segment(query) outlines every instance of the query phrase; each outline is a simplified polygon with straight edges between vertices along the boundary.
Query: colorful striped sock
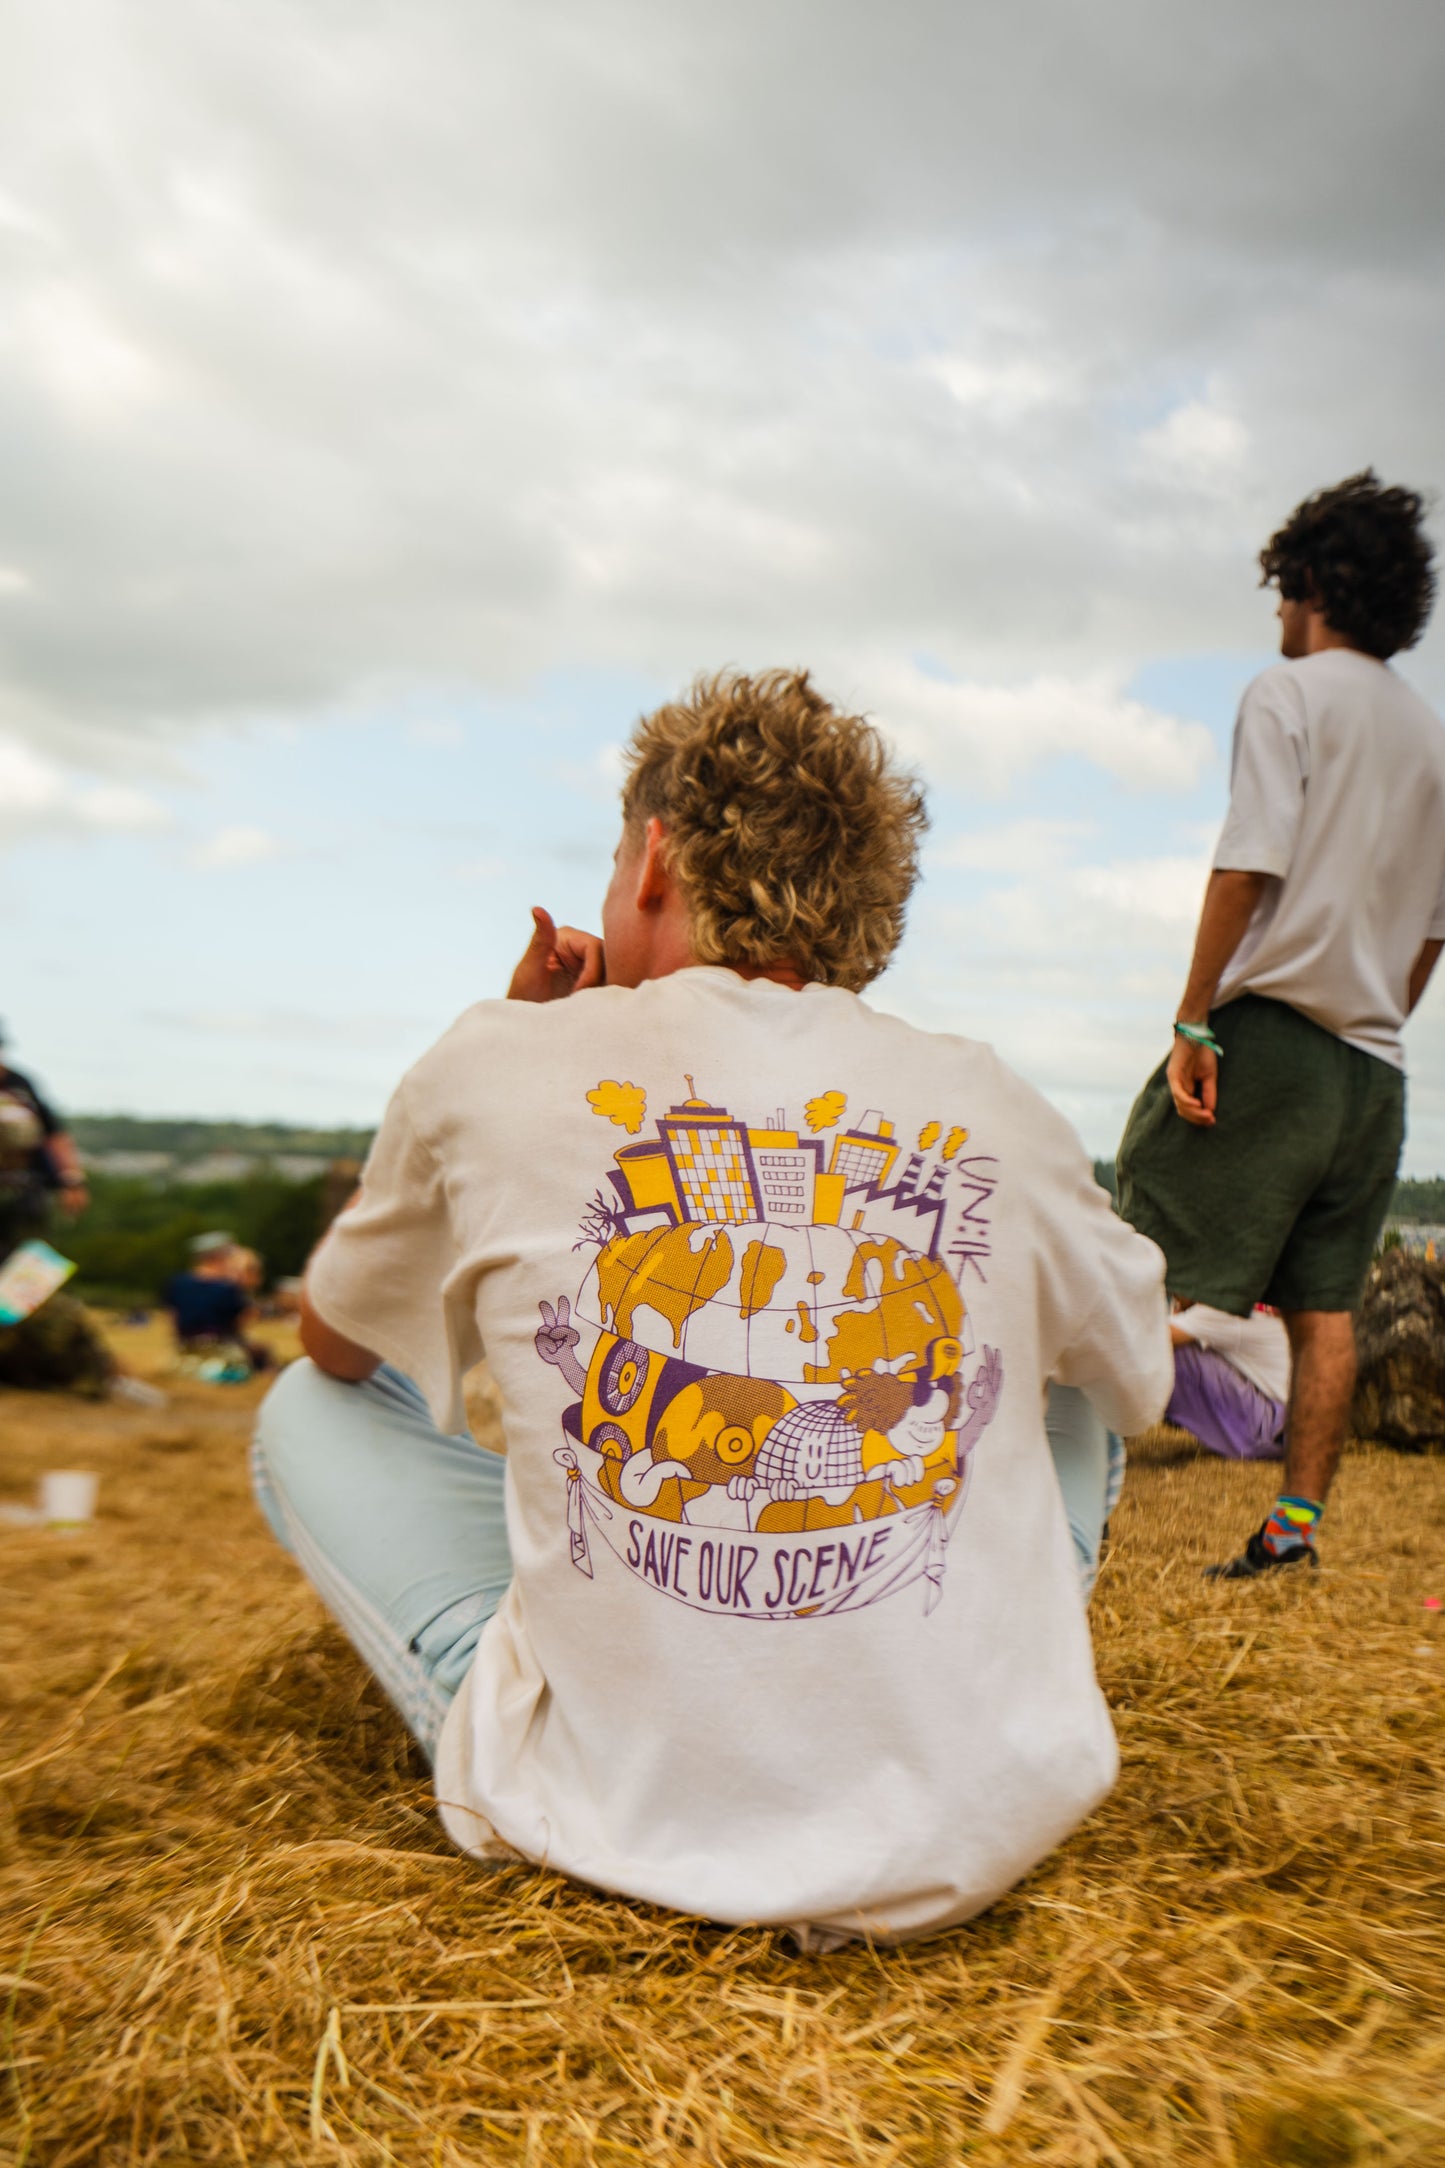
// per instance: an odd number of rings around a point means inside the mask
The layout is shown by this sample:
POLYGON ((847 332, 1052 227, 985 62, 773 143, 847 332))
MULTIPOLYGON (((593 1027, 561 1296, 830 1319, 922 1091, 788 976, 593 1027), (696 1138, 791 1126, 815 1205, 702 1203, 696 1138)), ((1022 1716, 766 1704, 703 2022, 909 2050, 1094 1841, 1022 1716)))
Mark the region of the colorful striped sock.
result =
POLYGON ((1260 1534, 1265 1546, 1276 1558, 1301 1549, 1314 1550, 1314 1529, 1322 1516, 1323 1508, 1321 1503, 1281 1493, 1260 1534))

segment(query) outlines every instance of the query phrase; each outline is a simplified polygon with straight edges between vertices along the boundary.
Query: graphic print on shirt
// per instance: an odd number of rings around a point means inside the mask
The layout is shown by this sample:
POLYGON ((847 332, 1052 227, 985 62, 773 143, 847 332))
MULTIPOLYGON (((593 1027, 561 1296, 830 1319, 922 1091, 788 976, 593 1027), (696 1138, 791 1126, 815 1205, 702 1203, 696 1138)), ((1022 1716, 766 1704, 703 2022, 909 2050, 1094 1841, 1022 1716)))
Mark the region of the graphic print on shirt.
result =
POLYGON ((941 1598, 948 1538, 967 1491, 973 1451, 996 1409, 1004 1378, 998 1350, 975 1347, 960 1284, 971 1270, 982 1284, 996 1162, 964 1151, 968 1129, 929 1120, 908 1152, 877 1109, 849 1121, 846 1093, 828 1089, 804 1103, 802 1127, 790 1127, 782 1110, 761 1124, 705 1100, 687 1079, 689 1096, 662 1113, 645 1136, 647 1093, 635 1083, 606 1079, 585 1095, 594 1113, 637 1140, 617 1146, 612 1171, 584 1210, 578 1249, 594 1253, 576 1294, 542 1304, 535 1350, 572 1388, 560 1449, 573 1564, 591 1578, 596 1537, 643 1583, 698 1610, 740 1618, 803 1618, 858 1608, 921 1582, 925 1612, 941 1598))

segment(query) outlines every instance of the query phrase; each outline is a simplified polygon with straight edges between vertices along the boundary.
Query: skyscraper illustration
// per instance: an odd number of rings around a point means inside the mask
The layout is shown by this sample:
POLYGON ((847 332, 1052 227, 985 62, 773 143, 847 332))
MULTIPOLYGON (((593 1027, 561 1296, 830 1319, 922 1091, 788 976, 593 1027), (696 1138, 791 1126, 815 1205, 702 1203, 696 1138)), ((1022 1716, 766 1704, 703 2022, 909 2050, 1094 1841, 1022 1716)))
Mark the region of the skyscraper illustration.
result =
POLYGON ((884 1119, 876 1110, 868 1110, 856 1127, 840 1133, 834 1142, 829 1172, 843 1177, 845 1191, 883 1185, 899 1153, 892 1122, 884 1119))
POLYGON ((661 1117, 658 1124, 687 1220, 738 1223, 761 1218, 758 1184, 746 1124, 731 1117, 726 1110, 693 1096, 661 1117))

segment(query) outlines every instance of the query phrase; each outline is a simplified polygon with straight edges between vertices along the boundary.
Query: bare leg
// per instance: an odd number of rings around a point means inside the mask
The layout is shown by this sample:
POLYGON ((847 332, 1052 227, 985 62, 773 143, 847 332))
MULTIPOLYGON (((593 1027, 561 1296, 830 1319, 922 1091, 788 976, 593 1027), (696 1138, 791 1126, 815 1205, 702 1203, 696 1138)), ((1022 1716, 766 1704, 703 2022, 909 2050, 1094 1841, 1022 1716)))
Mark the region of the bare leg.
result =
POLYGON ((1290 1341, 1293 1361, 1286 1435, 1285 1494, 1323 1504, 1341 1458, 1356 1376, 1356 1352, 1353 1315, 1347 1311, 1297 1311, 1285 1313, 1284 1320, 1290 1341))
POLYGON ((1353 1314, 1347 1311, 1298 1311, 1284 1313, 1294 1361, 1286 1430, 1286 1458, 1282 1500, 1261 1529, 1251 1536, 1241 1558, 1206 1569, 1206 1578, 1228 1580, 1252 1578, 1261 1573, 1283 1569, 1294 1574, 1319 1565, 1312 1538, 1313 1520, 1306 1507, 1323 1505, 1341 1457, 1355 1379, 1356 1363, 1353 1314))

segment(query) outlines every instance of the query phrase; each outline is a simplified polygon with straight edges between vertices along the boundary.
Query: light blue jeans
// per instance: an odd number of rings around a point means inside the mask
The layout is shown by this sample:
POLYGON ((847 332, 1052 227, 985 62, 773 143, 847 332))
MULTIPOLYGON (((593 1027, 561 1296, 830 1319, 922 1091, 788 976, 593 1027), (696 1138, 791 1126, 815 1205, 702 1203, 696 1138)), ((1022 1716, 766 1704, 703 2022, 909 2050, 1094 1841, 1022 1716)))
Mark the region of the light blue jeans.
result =
MULTIPOLYGON (((385 1364, 363 1385, 340 1383, 303 1359, 282 1373, 261 1407, 251 1456, 257 1498, 278 1541, 290 1551, 428 1756, 433 1759, 443 1719, 470 1666, 481 1630, 503 1600, 512 1572, 504 1509, 505 1462, 463 1434, 448 1436, 438 1431, 416 1386, 385 1364)), ((1079 1391, 1054 1385, 1049 1391, 1045 1423, 1086 1593, 1092 1588, 1104 1526, 1123 1486, 1124 1450, 1079 1391)))

